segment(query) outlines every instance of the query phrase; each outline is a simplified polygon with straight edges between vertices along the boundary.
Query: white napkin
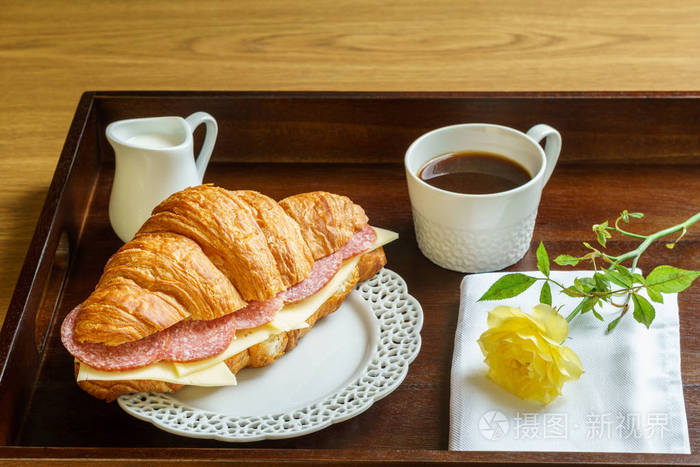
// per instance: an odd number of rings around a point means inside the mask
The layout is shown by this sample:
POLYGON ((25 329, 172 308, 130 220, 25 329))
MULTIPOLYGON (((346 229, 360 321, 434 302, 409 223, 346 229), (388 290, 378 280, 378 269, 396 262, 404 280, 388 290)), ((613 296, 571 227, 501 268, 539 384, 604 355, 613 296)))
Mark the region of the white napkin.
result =
MULTIPOLYGON (((521 399, 490 381, 477 340, 487 328, 487 313, 497 305, 516 306, 528 313, 539 301, 540 281, 516 298, 499 301, 476 302, 503 273, 467 275, 462 281, 459 319, 456 332, 451 378, 451 414, 449 450, 548 451, 672 453, 690 453, 689 438, 681 379, 678 306, 676 294, 663 294, 664 304, 655 304, 656 317, 649 331, 634 320, 630 310, 611 334, 604 335, 605 326, 589 312, 574 319, 566 343, 581 359, 584 371, 579 380, 564 384, 563 395, 546 406, 521 399)), ((553 304, 566 306, 562 312, 564 316, 576 306, 577 300, 557 292, 558 287, 552 287, 553 304)), ((592 271, 552 271, 552 277, 561 283, 572 283, 575 277, 592 275, 592 271)), ((606 324, 616 313, 615 308, 604 309, 606 324)), ((542 276, 534 271, 524 274, 542 276)))

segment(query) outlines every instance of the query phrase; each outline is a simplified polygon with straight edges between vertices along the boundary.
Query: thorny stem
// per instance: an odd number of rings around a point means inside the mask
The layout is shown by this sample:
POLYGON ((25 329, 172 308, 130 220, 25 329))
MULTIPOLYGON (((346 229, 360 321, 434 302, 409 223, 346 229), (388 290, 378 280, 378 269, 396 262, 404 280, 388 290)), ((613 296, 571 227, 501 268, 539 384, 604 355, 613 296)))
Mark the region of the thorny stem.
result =
POLYGON ((544 278, 537 279, 551 282, 553 283, 562 289, 565 289, 566 287, 553 279, 552 279, 548 277, 544 278))
POLYGON ((571 313, 566 317, 566 321, 569 323, 577 316, 583 307, 584 301, 581 301, 571 313))
MULTIPOLYGON (((681 223, 646 236, 634 234, 635 238, 644 238, 644 240, 636 249, 618 256, 608 256, 612 259, 616 261, 614 262, 620 263, 628 259, 633 258, 632 269, 636 268, 638 260, 642 253, 655 241, 663 237, 681 230, 685 229, 696 222, 700 220, 700 212, 699 212, 681 223)), ((617 231, 624 235, 629 236, 630 233, 617 229, 617 231)))
MULTIPOLYGON (((615 223, 615 227, 609 227, 606 229, 615 231, 623 235, 643 240, 636 249, 618 256, 609 255, 602 253, 602 256, 612 262, 608 269, 614 269, 615 265, 631 258, 632 260, 631 271, 635 270, 640 257, 652 243, 661 238, 676 232, 684 230, 691 225, 700 220, 700 211, 683 222, 674 226, 659 231, 648 235, 641 235, 626 231, 618 227, 619 218, 615 223)), ((620 317, 624 315, 628 310, 631 297, 630 293, 634 288, 608 293, 611 296, 619 292, 628 292, 623 305, 615 305, 623 308, 620 317)), ((566 317, 567 322, 571 322, 580 312, 585 302, 585 299, 566 317)), ((563 289, 562 285, 554 283, 563 289)), ((592 298, 588 296, 587 296, 585 298, 592 298)))
POLYGON ((627 236, 635 238, 642 239, 646 238, 646 236, 626 231, 620 228, 618 225, 619 220, 615 222, 615 226, 609 226, 605 229, 612 231, 615 231, 624 235, 627 236))

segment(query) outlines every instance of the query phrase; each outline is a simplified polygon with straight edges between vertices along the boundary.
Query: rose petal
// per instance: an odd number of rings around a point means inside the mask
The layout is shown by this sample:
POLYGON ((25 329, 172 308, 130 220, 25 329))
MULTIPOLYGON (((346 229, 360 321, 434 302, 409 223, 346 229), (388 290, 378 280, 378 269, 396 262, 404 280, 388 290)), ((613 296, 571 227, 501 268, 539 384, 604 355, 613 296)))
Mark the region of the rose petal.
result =
POLYGON ((522 398, 536 400, 546 405, 560 395, 565 382, 577 379, 583 371, 580 360, 570 348, 560 345, 568 333, 568 323, 553 308, 546 306, 537 306, 531 315, 522 312, 519 308, 501 306, 493 309, 488 316, 488 328, 477 341, 483 354, 485 363, 489 366, 488 376, 497 384, 522 398))
POLYGON ((497 328, 501 326, 505 321, 516 317, 520 318, 526 315, 518 308, 511 307, 505 306, 497 306, 489 312, 487 319, 487 324, 489 329, 493 328, 497 328))
POLYGON ((540 304, 533 308, 533 316, 545 329, 546 336, 558 343, 562 343, 567 336, 569 331, 569 323, 550 306, 540 304))

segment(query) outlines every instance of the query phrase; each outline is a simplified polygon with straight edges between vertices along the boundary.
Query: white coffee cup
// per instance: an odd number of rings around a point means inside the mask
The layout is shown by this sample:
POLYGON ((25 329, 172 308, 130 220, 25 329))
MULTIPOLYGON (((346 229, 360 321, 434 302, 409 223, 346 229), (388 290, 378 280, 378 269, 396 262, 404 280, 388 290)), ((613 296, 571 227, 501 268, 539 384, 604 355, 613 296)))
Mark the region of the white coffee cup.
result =
POLYGON ((422 253, 434 263, 444 268, 461 272, 482 272, 499 270, 518 262, 529 248, 542 191, 556 164, 561 148, 561 136, 555 129, 545 124, 534 125, 526 134, 509 127, 490 124, 459 124, 430 131, 413 142, 407 150, 404 162, 417 242, 422 253), (524 184, 508 191, 490 194, 461 194, 440 189, 430 185, 419 178, 419 172, 427 162, 439 155, 459 151, 483 151, 501 155, 516 162, 527 170, 532 178, 524 184), (544 150, 539 143, 545 137, 546 141, 544 150))

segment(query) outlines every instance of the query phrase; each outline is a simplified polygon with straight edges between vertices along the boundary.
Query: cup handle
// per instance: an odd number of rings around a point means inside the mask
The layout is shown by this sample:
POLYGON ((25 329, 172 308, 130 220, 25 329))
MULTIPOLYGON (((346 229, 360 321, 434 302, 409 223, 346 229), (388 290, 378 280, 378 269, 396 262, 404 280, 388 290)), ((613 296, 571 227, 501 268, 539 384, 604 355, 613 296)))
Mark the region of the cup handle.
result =
POLYGON ((218 126, 216 120, 209 114, 205 112, 196 112, 187 117, 185 120, 189 127, 191 132, 195 131, 196 127, 203 123, 206 123, 206 136, 199 154, 195 163, 200 184, 203 180, 203 177, 212 153, 217 135, 218 131, 218 126))
POLYGON ((539 144, 542 139, 546 137, 546 140, 544 149, 546 160, 546 168, 543 186, 547 183, 553 171, 558 159, 561 149, 561 136, 557 130, 545 124, 538 124, 529 129, 526 134, 538 144, 539 144))

